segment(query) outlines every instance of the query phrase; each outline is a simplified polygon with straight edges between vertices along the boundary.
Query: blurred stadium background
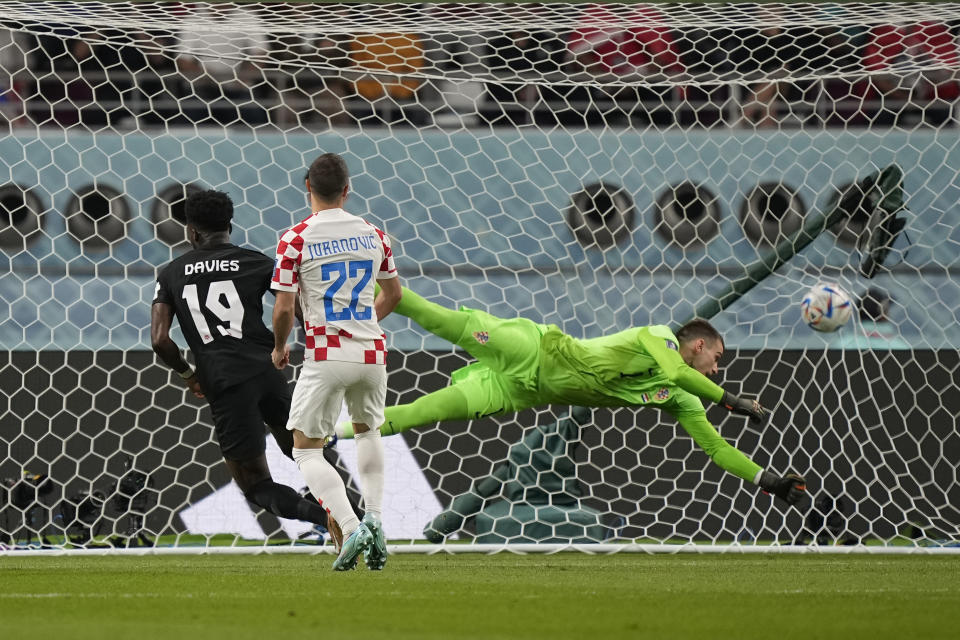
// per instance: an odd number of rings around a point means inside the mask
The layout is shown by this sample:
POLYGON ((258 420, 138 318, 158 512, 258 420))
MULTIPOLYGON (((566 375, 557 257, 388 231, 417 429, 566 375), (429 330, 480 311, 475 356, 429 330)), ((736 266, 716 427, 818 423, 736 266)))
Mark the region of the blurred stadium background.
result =
MULTIPOLYGON (((477 481, 506 468, 504 487, 468 513, 457 539, 478 543, 799 543, 950 546, 958 537, 960 280, 958 97, 960 6, 952 4, 610 5, 102 3, 5 2, 0 47, 0 256, 0 389, 0 478, 4 478, 0 541, 11 548, 293 546, 316 532, 251 511, 221 464, 207 409, 186 395, 149 350, 149 309, 157 269, 185 249, 182 202, 191 189, 222 188, 237 202, 234 242, 272 254, 279 232, 307 214, 301 186, 305 168, 320 151, 343 153, 354 175, 349 209, 368 215, 392 236, 404 284, 432 300, 553 323, 572 335, 589 337, 636 325, 682 322, 810 222, 842 207, 839 221, 713 319, 729 345, 723 384, 757 393, 774 415, 764 431, 727 419, 720 433, 762 464, 807 475, 815 501, 808 512, 787 511, 720 471, 671 423, 652 413, 555 407, 499 420, 443 425, 390 438, 386 526, 397 542, 422 542, 424 527, 477 481), (805 289, 822 280, 837 282, 856 299, 861 313, 838 334, 816 334, 800 321, 799 302, 805 289), (874 274, 863 271, 866 244, 891 217, 879 198, 895 192, 906 227, 874 274), (879 196, 870 180, 886 169, 899 177, 879 196)), ((403 402, 440 387, 464 358, 400 317, 389 319, 391 402, 403 402)), ((301 487, 296 466, 270 450, 276 479, 301 487)), ((343 468, 352 469, 351 443, 340 443, 343 468)))

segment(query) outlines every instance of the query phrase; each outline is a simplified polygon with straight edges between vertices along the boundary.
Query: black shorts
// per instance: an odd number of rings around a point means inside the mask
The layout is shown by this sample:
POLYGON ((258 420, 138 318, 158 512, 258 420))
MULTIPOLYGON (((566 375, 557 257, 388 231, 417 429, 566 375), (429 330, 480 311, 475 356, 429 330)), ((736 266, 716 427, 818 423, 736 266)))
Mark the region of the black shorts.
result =
POLYGON ((291 394, 288 382, 279 370, 269 369, 262 374, 224 390, 209 400, 217 438, 224 458, 244 462, 265 453, 265 425, 284 428, 287 423, 290 408, 291 394))

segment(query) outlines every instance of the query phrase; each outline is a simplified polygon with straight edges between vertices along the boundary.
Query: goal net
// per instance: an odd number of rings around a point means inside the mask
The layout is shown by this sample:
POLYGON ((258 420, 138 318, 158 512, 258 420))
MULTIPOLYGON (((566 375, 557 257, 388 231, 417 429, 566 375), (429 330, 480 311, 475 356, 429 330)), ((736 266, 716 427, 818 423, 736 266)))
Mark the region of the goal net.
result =
MULTIPOLYGON (((233 242, 272 255, 281 232, 308 215, 302 186, 306 167, 321 151, 343 154, 353 175, 348 209, 367 217, 391 235, 403 284, 431 301, 553 324, 574 337, 596 337, 631 327, 708 317, 726 338, 718 383, 768 406, 771 419, 760 428, 711 405, 706 412, 723 437, 766 469, 805 475, 811 500, 793 509, 718 468, 670 416, 651 408, 545 407, 497 417, 425 426, 386 438, 385 531, 397 550, 484 549, 524 543, 535 549, 730 548, 944 548, 959 541, 960 294, 958 4, 415 4, 4 2, 0 41, 0 342, 0 542, 8 548, 317 549, 319 531, 252 508, 230 479, 213 433, 210 413, 150 351, 150 307, 158 268, 185 251, 183 201, 195 189, 220 188, 236 202, 233 242), (803 294, 817 283, 832 283, 850 295, 853 319, 833 334, 814 331, 800 318, 803 294)), ((396 314, 383 323, 390 344, 388 404, 406 403, 449 384, 451 373, 469 362, 464 353, 396 314)), ((273 478, 298 490, 305 485, 295 465, 267 440, 273 478)), ((355 471, 353 441, 341 439, 336 450, 344 474, 355 471)))

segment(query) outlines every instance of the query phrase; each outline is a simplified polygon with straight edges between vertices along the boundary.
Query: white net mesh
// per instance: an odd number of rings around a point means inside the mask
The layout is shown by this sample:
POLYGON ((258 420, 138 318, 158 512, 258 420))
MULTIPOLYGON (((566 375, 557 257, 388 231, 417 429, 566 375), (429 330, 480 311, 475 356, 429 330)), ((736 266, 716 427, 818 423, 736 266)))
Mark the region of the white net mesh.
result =
MULTIPOLYGON (((213 436, 209 409, 190 398, 150 351, 149 308, 157 269, 185 250, 182 200, 192 189, 222 188, 237 204, 233 241, 272 254, 278 234, 305 215, 301 183, 308 163, 322 150, 344 154, 353 175, 349 206, 391 234, 404 284, 431 300, 554 324, 575 337, 594 337, 633 326, 681 323, 699 311, 723 332, 728 350, 719 383, 769 405, 773 417, 763 430, 709 408, 723 436, 765 468, 804 473, 814 502, 808 509, 787 509, 715 466, 670 417, 651 410, 545 408, 513 416, 428 426, 384 439, 388 450, 385 525, 391 539, 437 539, 436 530, 477 543, 796 542, 944 545, 960 537, 957 422, 960 325, 957 97, 957 4, 574 5, 464 4, 401 5, 4 2, 0 44, 0 111, 10 132, 0 139, 0 336, 2 535, 7 545, 204 547, 277 544, 313 534, 308 525, 252 511, 230 481, 213 436), (854 319, 836 334, 816 334, 800 320, 800 300, 811 285, 834 281, 858 303, 854 319), (906 232, 895 234, 895 215, 907 220, 906 232)), ((404 403, 445 386, 464 355, 401 317, 385 322, 392 349, 389 403, 404 403)), ((275 480, 301 488, 299 471, 272 445, 267 449, 275 480)), ((352 442, 337 445, 345 470, 354 469, 352 442)))

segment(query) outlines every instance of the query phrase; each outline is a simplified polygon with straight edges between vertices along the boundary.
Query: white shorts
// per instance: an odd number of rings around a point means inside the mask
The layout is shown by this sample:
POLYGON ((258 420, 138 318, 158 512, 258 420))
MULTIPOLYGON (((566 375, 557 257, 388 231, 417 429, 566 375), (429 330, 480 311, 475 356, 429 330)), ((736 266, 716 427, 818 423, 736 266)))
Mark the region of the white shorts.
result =
POLYGON ((301 431, 309 438, 325 438, 334 434, 334 429, 344 404, 352 422, 362 423, 376 429, 383 424, 386 389, 386 367, 382 365, 335 361, 306 361, 303 365, 293 393, 287 429, 301 431))

